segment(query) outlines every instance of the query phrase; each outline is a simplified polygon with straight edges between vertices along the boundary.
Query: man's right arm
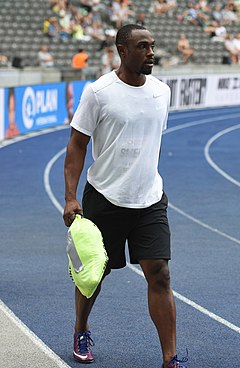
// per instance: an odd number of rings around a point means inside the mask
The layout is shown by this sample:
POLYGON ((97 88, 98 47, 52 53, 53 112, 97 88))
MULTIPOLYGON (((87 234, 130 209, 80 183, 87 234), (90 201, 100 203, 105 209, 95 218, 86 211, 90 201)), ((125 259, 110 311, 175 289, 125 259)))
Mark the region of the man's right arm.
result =
POLYGON ((76 198, 77 189, 79 181, 83 168, 88 145, 90 137, 72 128, 71 135, 67 147, 65 162, 64 166, 65 188, 65 200, 66 202, 63 216, 65 225, 69 227, 75 218, 77 213, 83 213, 80 205, 76 198))

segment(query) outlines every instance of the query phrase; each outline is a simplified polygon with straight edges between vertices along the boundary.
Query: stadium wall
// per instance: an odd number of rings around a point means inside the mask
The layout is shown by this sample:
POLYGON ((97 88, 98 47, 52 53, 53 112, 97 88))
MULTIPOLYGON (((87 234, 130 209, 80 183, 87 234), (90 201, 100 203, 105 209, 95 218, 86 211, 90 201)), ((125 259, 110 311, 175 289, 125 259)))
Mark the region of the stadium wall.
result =
MULTIPOLYGON (((83 90, 92 80, 82 81, 62 82, 24 86, 20 86, 13 88, 0 88, 0 142, 18 135, 66 124, 68 124, 73 114, 77 107, 83 90)), ((209 74, 205 75, 201 74, 171 75, 155 75, 161 80, 169 85, 172 92, 171 96, 170 111, 177 110, 204 108, 223 106, 240 105, 240 73, 209 74)))

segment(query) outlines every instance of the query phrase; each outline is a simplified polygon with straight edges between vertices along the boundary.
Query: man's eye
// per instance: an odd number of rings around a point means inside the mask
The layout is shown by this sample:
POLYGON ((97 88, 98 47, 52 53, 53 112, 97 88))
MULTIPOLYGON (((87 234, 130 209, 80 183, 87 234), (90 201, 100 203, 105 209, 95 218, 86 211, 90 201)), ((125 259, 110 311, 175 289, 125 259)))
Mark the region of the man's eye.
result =
POLYGON ((153 45, 141 44, 140 43, 139 47, 141 50, 151 48, 153 50, 155 46, 153 43, 153 45))

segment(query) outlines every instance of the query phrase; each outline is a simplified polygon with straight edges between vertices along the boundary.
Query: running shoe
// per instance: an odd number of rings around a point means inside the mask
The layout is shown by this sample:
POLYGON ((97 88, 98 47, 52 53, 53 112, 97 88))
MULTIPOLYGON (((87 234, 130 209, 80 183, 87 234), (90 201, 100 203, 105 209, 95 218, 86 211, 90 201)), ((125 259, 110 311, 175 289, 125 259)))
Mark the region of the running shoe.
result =
MULTIPOLYGON (((187 368, 187 366, 181 363, 184 363, 188 361, 188 354, 187 352, 187 356, 181 359, 182 360, 177 359, 177 355, 174 356, 172 360, 168 363, 166 368, 187 368)), ((162 365, 162 368, 164 368, 164 365, 162 365)))
POLYGON ((94 344, 94 343, 90 336, 91 332, 89 331, 85 331, 87 332, 79 332, 74 334, 74 347, 73 356, 75 360, 81 363, 90 363, 94 362, 94 358, 91 351, 91 346, 95 345, 94 344))

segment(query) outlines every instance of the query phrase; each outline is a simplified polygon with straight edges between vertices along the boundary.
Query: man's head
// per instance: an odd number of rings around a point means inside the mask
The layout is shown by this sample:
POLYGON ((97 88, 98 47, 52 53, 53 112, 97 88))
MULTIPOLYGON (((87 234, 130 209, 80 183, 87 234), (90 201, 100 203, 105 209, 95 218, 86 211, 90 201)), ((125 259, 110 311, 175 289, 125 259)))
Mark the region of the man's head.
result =
POLYGON ((153 50, 154 46, 154 40, 152 37, 150 32, 144 27, 139 25, 133 24, 129 24, 124 26, 117 32, 116 39, 116 46, 121 59, 121 63, 122 67, 130 72, 140 74, 151 74, 154 63, 154 54, 153 50))
POLYGON ((45 45, 41 45, 40 50, 40 51, 44 52, 48 52, 49 48, 48 45, 44 44, 45 45))

